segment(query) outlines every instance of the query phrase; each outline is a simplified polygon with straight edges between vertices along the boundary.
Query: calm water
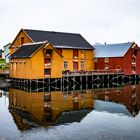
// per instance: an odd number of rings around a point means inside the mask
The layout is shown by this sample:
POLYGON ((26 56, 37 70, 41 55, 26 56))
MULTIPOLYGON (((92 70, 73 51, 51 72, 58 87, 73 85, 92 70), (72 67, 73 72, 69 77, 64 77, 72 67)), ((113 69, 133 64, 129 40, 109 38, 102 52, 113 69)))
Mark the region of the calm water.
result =
POLYGON ((126 86, 117 88, 101 89, 81 91, 76 91, 65 93, 60 92, 62 91, 55 91, 51 93, 30 93, 20 90, 11 88, 8 92, 1 91, 0 94, 0 140, 65 140, 119 140, 140 140, 140 116, 139 112, 140 106, 140 85, 128 85, 126 86))

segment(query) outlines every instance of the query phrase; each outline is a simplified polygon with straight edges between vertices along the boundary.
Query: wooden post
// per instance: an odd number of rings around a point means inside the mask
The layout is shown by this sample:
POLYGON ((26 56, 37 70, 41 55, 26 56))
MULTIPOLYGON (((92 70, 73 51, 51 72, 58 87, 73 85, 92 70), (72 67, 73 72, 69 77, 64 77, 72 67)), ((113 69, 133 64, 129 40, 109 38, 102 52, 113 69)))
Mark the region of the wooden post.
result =
POLYGON ((82 90, 82 76, 80 76, 80 90, 82 90))
POLYGON ((48 88, 50 93, 50 79, 49 77, 48 81, 49 79, 48 83, 49 82, 48 86, 49 86, 48 88))
POLYGON ((109 73, 107 76, 108 82, 107 80, 108 84, 107 82, 107 87, 109 87, 109 81, 110 83, 109 78, 109 73))
POLYGON ((88 88, 88 78, 86 74, 86 91, 88 88))
POLYGON ((45 88, 44 85, 45 87, 44 82, 44 77, 43 79, 43 93, 45 90, 45 88))
POLYGON ((31 85, 31 78, 30 80, 30 93, 32 88, 31 85))
POLYGON ((94 76, 92 72, 92 89, 95 87, 93 86, 94 84, 93 85, 94 76))
POLYGON ((36 80, 37 84, 37 88, 36 90, 38 93, 38 79, 36 80))
POLYGON ((104 81, 105 77, 104 79, 105 75, 102 75, 103 85, 103 89, 105 86, 104 82, 106 81, 104 81))
POLYGON ((64 77, 60 78, 60 89, 62 92, 62 78, 64 77))

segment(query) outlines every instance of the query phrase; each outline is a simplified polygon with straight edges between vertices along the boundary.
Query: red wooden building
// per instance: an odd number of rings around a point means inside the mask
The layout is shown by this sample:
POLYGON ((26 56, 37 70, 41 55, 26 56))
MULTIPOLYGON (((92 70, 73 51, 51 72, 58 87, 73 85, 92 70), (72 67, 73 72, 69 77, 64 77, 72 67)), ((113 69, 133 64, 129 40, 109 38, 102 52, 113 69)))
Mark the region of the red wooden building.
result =
POLYGON ((134 74, 136 75, 140 75, 140 49, 136 43, 134 42, 129 42, 127 43, 113 44, 95 45, 94 44, 95 50, 95 61, 94 59, 95 65, 95 70, 123 70, 124 74, 126 75, 130 75, 134 74))

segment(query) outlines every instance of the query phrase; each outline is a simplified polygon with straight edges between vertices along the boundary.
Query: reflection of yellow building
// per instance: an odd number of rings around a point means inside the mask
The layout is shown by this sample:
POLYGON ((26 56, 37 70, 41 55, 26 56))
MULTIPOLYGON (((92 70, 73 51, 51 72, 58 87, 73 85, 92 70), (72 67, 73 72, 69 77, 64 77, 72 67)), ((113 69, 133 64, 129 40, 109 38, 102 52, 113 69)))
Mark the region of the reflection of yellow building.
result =
POLYGON ((62 94, 62 92, 52 92, 51 95, 51 104, 52 116, 54 116, 53 120, 54 118, 55 120, 56 116, 60 116, 58 115, 65 111, 69 111, 82 109, 89 108, 89 109, 93 108, 93 94, 89 93, 89 92, 82 94, 80 92, 78 93, 74 92, 70 94, 62 94))
POLYGON ((30 113, 38 120, 42 120, 43 118, 42 119, 44 112, 44 94, 42 93, 34 93, 26 92, 21 90, 15 89, 11 89, 10 87, 9 92, 9 103, 10 107, 12 107, 16 109, 28 112, 32 112, 30 113))
POLYGON ((94 70, 94 66, 93 59, 94 55, 93 51, 93 47, 79 34, 65 33, 53 32, 43 31, 33 30, 21 29, 20 31, 12 43, 10 49, 11 56, 10 65, 10 77, 12 78, 29 79, 34 79, 55 78, 61 78, 62 76, 62 71, 78 71, 83 70, 87 71, 94 70), (47 42, 42 42, 45 41, 47 42))
MULTIPOLYGON (((13 114, 17 124, 19 120, 21 124, 22 116, 20 121, 19 117, 16 112, 17 111, 25 112, 31 115, 32 117, 38 124, 46 126, 51 124, 55 122, 63 112, 71 111, 75 110, 88 109, 92 109, 93 107, 93 94, 89 91, 86 92, 81 94, 80 92, 75 92, 68 94, 64 94, 61 92, 60 91, 48 93, 39 92, 37 93, 33 92, 33 93, 20 90, 16 89, 10 89, 9 92, 9 106, 10 110, 13 110, 14 108, 14 111, 12 111, 12 116, 13 114)), ((27 126, 25 127, 25 124, 23 123, 24 128, 26 128, 27 128, 27 126)))

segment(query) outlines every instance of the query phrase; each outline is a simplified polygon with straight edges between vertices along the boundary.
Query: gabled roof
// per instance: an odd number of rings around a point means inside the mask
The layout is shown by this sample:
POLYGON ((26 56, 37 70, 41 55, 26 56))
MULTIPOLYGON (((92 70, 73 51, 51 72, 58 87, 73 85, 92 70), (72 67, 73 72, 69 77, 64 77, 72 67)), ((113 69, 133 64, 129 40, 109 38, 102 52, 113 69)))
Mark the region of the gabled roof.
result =
POLYGON ((132 42, 128 42, 126 43, 112 44, 97 45, 94 45, 95 51, 95 57, 99 58, 108 57, 123 57, 131 46, 136 43, 132 42))
POLYGON ((46 31, 36 30, 23 29, 27 34, 34 42, 38 42, 47 40, 50 43, 56 48, 64 48, 81 49, 89 49, 93 50, 94 49, 80 34, 68 33, 46 31))
POLYGON ((13 54, 9 57, 13 59, 14 58, 27 58, 31 57, 33 53, 39 49, 44 43, 45 42, 39 42, 37 43, 31 43, 22 45, 18 50, 13 53, 13 54))
POLYGON ((58 50, 54 48, 51 44, 46 41, 41 42, 31 43, 24 44, 9 57, 13 59, 20 58, 28 58, 32 57, 35 53, 36 52, 43 47, 50 45, 56 53, 58 53, 62 58, 63 56, 57 51, 58 50))

